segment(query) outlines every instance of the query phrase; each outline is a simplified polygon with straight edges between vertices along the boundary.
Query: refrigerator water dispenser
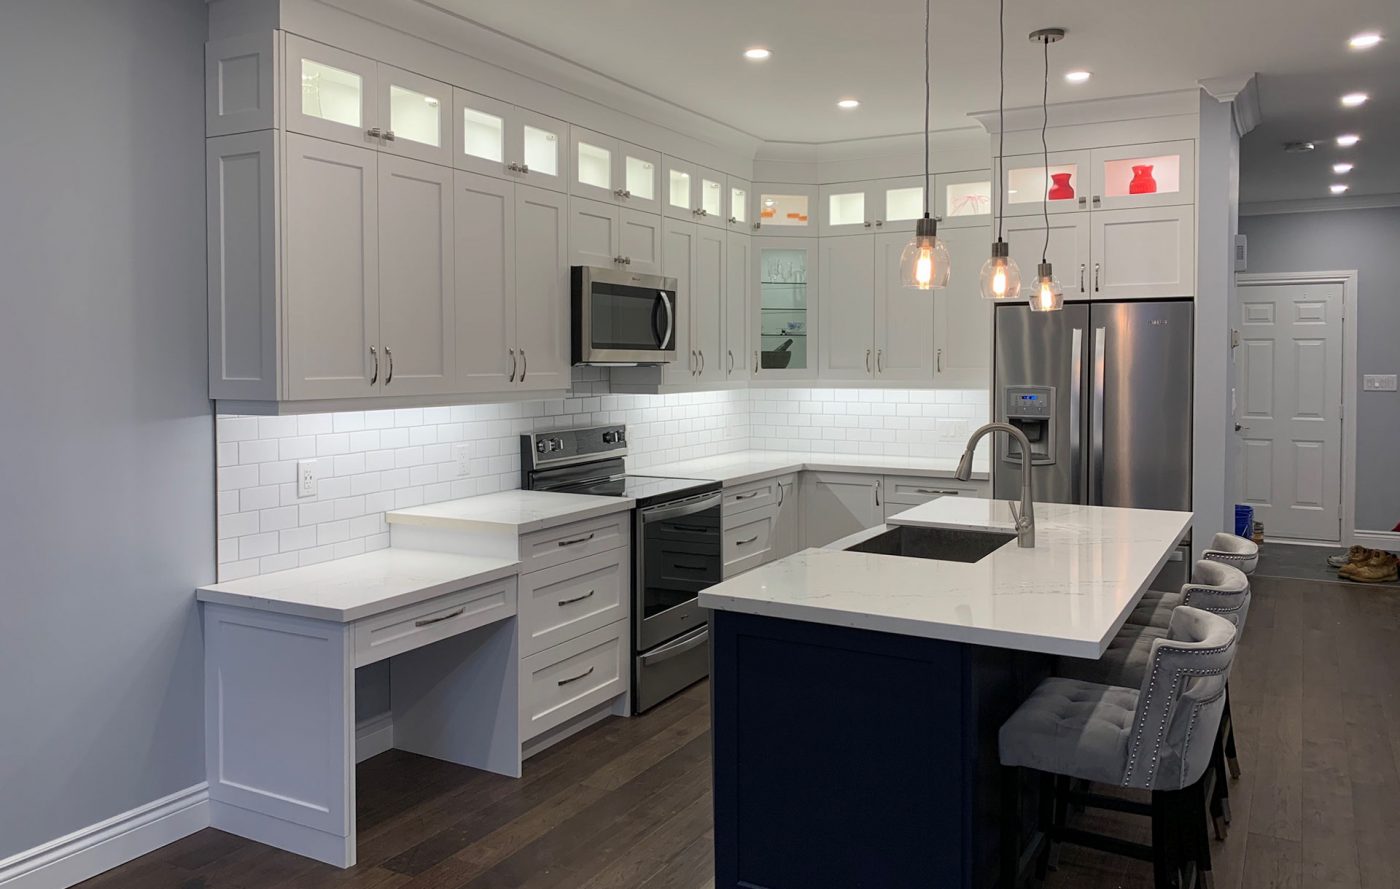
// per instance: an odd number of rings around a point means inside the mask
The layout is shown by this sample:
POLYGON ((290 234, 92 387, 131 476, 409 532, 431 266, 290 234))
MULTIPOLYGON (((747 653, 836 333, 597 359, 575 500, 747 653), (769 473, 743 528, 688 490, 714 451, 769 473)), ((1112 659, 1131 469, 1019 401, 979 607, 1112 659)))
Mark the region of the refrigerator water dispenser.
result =
MULTIPOLYGON (((1048 386, 1005 386, 1003 393, 1006 422, 1020 429, 1026 436, 1030 444, 1032 465, 1051 464, 1055 462, 1055 388, 1048 386)), ((1002 439, 1002 459, 1006 462, 1019 465, 1021 461, 1019 444, 1008 436, 1002 439)))

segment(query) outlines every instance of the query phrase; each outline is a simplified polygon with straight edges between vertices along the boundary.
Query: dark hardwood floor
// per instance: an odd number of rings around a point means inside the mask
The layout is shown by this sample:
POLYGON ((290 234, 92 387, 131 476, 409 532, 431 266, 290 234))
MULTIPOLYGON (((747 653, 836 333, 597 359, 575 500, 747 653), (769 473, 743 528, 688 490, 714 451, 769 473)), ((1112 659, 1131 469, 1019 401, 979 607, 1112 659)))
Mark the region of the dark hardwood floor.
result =
MULTIPOLYGON (((393 751, 362 764, 359 773, 360 865, 344 872, 213 830, 201 832, 82 884, 85 889, 563 889, 700 889, 713 886, 707 687, 701 684, 639 719, 611 719, 530 760, 522 779, 514 780, 393 751)), ((1234 821, 1228 840, 1213 844, 1216 889, 1391 889, 1400 884, 1400 592, 1337 584, 1256 577, 1254 603, 1231 685, 1244 773, 1231 787, 1234 821)), ((1150 887, 1150 869, 1144 864, 1068 847, 1046 885, 1055 889, 1150 887)), ((1128 816, 1088 813, 1085 825, 1143 839, 1142 827, 1128 816)))

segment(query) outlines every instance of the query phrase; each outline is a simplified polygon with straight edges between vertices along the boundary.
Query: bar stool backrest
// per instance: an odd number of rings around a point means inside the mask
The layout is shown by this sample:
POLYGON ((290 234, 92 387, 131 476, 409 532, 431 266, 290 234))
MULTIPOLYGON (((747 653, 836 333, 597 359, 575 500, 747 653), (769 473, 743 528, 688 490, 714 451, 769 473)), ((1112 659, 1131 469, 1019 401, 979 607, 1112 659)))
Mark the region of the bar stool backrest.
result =
POLYGON ((1242 633, 1252 597, 1249 579, 1242 571, 1228 564, 1217 561, 1203 559, 1195 563, 1191 580, 1181 588, 1182 604, 1223 616, 1235 623, 1238 630, 1242 633))

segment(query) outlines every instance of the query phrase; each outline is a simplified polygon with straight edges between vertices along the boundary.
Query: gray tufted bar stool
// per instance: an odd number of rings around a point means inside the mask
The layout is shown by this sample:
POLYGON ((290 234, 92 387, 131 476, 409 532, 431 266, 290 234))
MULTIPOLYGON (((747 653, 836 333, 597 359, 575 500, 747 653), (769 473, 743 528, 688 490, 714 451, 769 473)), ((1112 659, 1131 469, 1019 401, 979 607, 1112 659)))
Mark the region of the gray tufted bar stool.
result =
POLYGON ((1175 607, 1183 604, 1220 614, 1232 620, 1242 633, 1250 599, 1250 586, 1248 577, 1241 570, 1223 562, 1202 559, 1195 563, 1190 581, 1182 586, 1179 592, 1148 592, 1126 621, 1128 627, 1152 627, 1165 630, 1169 625, 1171 614, 1175 607))
POLYGON ((1225 532, 1219 532, 1214 535, 1210 546, 1202 554, 1203 559, 1220 562, 1237 568, 1247 574, 1252 574, 1258 565, 1259 547, 1254 541, 1225 532))
MULTIPOLYGON (((1210 856, 1205 803, 1217 774, 1208 768, 1224 705, 1226 683, 1236 650, 1237 627, 1226 618, 1187 605, 1175 609, 1168 629, 1150 642, 1146 669, 1138 686, 1126 687, 1063 677, 1045 679, 999 730, 999 751, 1008 795, 1020 787, 1020 769, 1032 770, 1040 775, 1039 847, 1035 849, 1036 876, 1043 879, 1054 843, 1071 843, 1152 862, 1156 889, 1180 889, 1209 885, 1210 856), (1079 802, 1151 816, 1152 841, 1150 846, 1070 828, 1065 806, 1079 802), (1149 804, 1071 790, 1075 779, 1151 791, 1149 804)), ((1003 888, 1020 886, 1022 850, 1016 799, 1004 799, 1002 854, 1003 888)))

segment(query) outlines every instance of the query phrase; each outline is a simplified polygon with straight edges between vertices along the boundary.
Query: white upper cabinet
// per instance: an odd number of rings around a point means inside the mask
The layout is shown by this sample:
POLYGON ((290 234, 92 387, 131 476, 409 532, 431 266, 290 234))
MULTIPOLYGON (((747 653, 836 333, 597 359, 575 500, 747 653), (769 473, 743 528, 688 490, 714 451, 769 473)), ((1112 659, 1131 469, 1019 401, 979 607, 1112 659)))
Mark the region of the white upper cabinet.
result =
POLYGON ((726 222, 732 230, 750 233, 753 221, 752 200, 752 186, 749 182, 728 176, 726 187, 726 222))
MULTIPOLYGON (((1043 252, 1052 265, 1055 277, 1062 283, 1065 299, 1088 299, 1090 294, 1092 266, 1090 213, 1050 215, 1048 249, 1046 245, 1045 225, 1040 217, 1007 217, 1002 234, 1010 248, 1010 254, 1017 264, 1021 274, 1023 294, 1034 281, 1043 252)), ((990 240, 985 255, 990 257, 990 240)), ((979 270, 986 257, 976 265, 979 270)))
POLYGON ((377 156, 374 150, 293 134, 286 138, 285 250, 293 259, 285 263, 284 288, 286 334, 287 396, 292 399, 331 399, 364 397, 380 393, 387 364, 380 350, 379 227, 377 156))
MULTIPOLYGON (((979 275, 982 264, 989 258, 993 233, 989 225, 975 228, 953 228, 941 233, 948 248, 953 272, 947 287, 933 292, 933 345, 932 366, 934 382, 943 386, 969 388, 985 388, 990 385, 994 302, 980 296, 979 275)), ((905 289, 905 293, 923 294, 919 291, 905 289)), ((928 379, 921 371, 917 379, 928 379)), ((1027 273, 1023 266, 1023 281, 1027 273)))
POLYGON ((1038 154, 1005 157, 1002 185, 1005 202, 1005 215, 1040 215, 1047 210, 1051 214, 1074 212, 1088 208, 1088 198, 1093 180, 1091 151, 1073 151, 1050 152, 1048 158, 1048 180, 1044 158, 1038 154))
POLYGON ((276 76, 277 34, 266 32, 236 36, 207 42, 205 48, 205 89, 206 135, 210 137, 263 130, 276 126, 278 94, 281 88, 276 76))
POLYGON ((568 158, 565 148, 569 137, 567 123, 462 89, 454 89, 454 135, 453 164, 459 169, 513 179, 528 185, 566 192, 568 181, 568 158))
POLYGON ((992 219, 992 178, 989 170, 979 170, 959 173, 939 174, 934 181, 934 205, 933 214, 939 218, 939 229, 987 225, 992 219))
POLYGON ((724 347, 724 333, 725 289, 728 273, 726 258, 727 232, 703 225, 696 230, 692 268, 692 290, 689 317, 691 347, 696 351, 698 360, 696 382, 708 384, 723 382, 727 375, 727 358, 724 347))
POLYGON ((696 214, 700 223, 711 227, 724 228, 728 226, 726 212, 726 177, 723 173, 697 166, 696 171, 695 185, 698 190, 695 203, 696 214))
POLYGON ((380 338, 384 365, 382 387, 384 394, 403 395, 439 394, 456 391, 456 340, 455 317, 453 171, 449 168, 410 159, 387 156, 379 158, 379 200, 380 338))
POLYGON ((517 184, 515 213, 516 235, 516 268, 515 279, 516 347, 520 360, 520 371, 515 380, 517 388, 528 390, 565 390, 571 386, 569 327, 570 316, 569 263, 567 244, 568 199, 556 191, 517 184))
POLYGON ((694 164, 669 156, 664 156, 662 163, 662 180, 661 184, 663 208, 664 215, 684 221, 696 221, 698 217, 699 202, 698 169, 694 164))
POLYGON ((286 128, 290 131, 356 145, 379 147, 385 124, 378 121, 378 64, 365 57, 289 34, 285 44, 286 69, 283 78, 286 128))
POLYGON ((758 380, 779 379, 811 380, 817 376, 817 343, 821 325, 819 299, 820 285, 816 242, 803 238, 756 238, 752 245, 758 282, 754 308, 751 312, 750 371, 758 380))
POLYGON ((822 328, 820 342, 820 378, 837 380, 862 380, 872 378, 875 373, 875 320, 874 299, 875 277, 875 245, 872 239, 856 235, 822 239, 819 246, 820 263, 822 328))
POLYGON ((660 212, 659 188, 660 158, 659 153, 573 126, 570 137, 573 175, 569 190, 572 194, 653 212, 660 212))
POLYGON ((568 225, 569 265, 613 268, 623 268, 644 274, 661 274, 662 246, 661 217, 643 211, 579 197, 570 197, 569 202, 568 225))
MULTIPOLYGON (((946 290, 924 291, 903 286, 899 275, 900 259, 909 235, 902 232, 886 232, 875 237, 874 339, 873 373, 876 379, 927 382, 933 377, 933 347, 935 302, 946 290)), ((967 271, 954 259, 954 279, 967 271)))
POLYGON ((858 182, 820 186, 818 193, 820 224, 819 230, 822 237, 873 232, 875 220, 878 216, 879 185, 875 182, 858 182))
POLYGON ((814 237, 819 232, 818 190, 816 186, 796 184, 755 184, 754 190, 757 197, 756 232, 760 234, 789 237, 798 236, 814 237))
POLYGON ((693 300, 693 271, 698 226, 692 222, 665 218, 662 223, 662 275, 677 279, 676 302, 674 309, 674 334, 676 360, 663 366, 663 381, 672 384, 689 385, 694 383, 699 369, 699 361, 691 331, 691 319, 693 300))
POLYGON ((1092 152, 1093 181, 1091 199, 1092 209, 1119 209, 1154 206, 1191 205, 1195 203, 1195 170, 1194 143, 1191 139, 1180 141, 1097 149, 1092 152))
POLYGON ((516 300, 516 186, 507 180, 456 170, 454 187, 455 223, 456 332, 458 347, 457 371, 458 389, 463 392, 501 392, 512 387, 518 374, 519 360, 515 350, 516 300))
POLYGON ((727 246, 724 320, 725 336, 725 379, 732 381, 746 380, 750 374, 749 354, 750 298, 754 276, 752 268, 752 238, 747 234, 729 232, 727 246))
POLYGON ((446 84, 383 64, 378 66, 378 111, 375 124, 381 127, 382 149, 391 153, 447 166, 451 164, 452 138, 448 123, 453 91, 446 84))
POLYGON ((624 265, 629 271, 657 275, 661 274, 662 244, 662 217, 656 214, 622 206, 618 211, 618 250, 625 260, 624 265))
POLYGON ((1092 299, 1132 299, 1194 296, 1195 291, 1195 206, 1168 206, 1099 211, 1092 214, 1092 299))
MULTIPOLYGON (((917 222, 924 215, 924 176, 879 180, 873 191, 876 212, 874 228, 876 232, 889 231, 913 233, 917 222)), ((936 215, 934 203, 930 202, 930 213, 936 215)), ((938 179, 933 179, 935 186, 938 179)))

